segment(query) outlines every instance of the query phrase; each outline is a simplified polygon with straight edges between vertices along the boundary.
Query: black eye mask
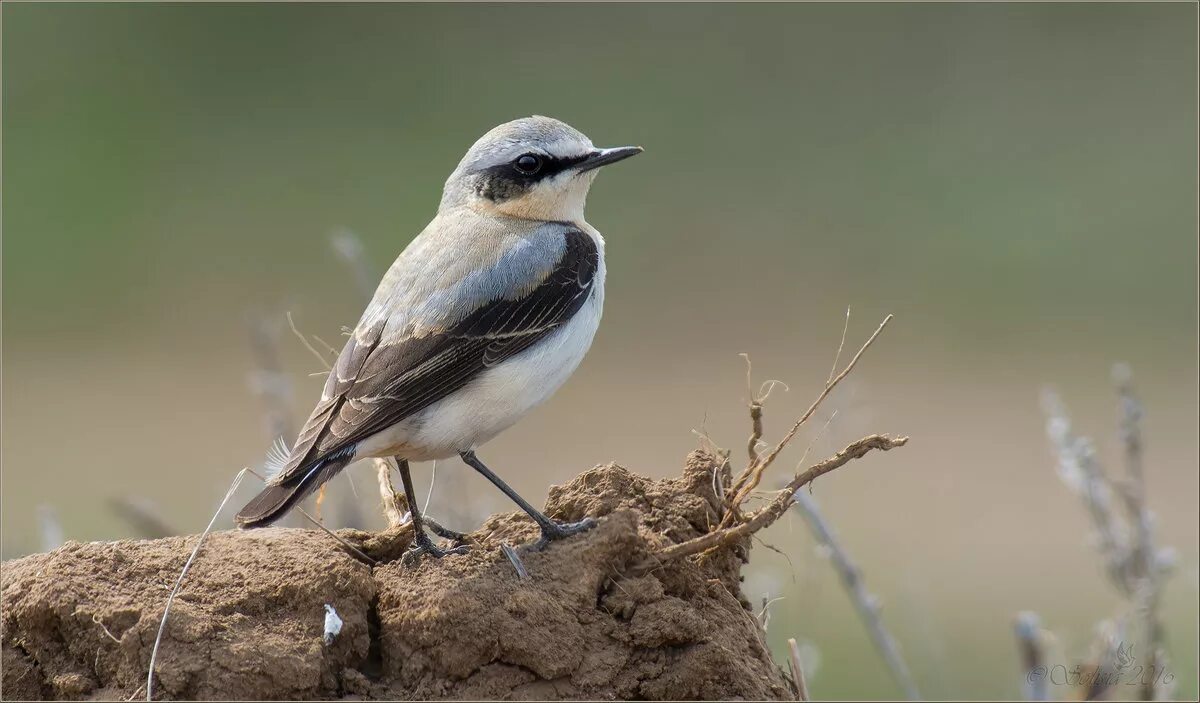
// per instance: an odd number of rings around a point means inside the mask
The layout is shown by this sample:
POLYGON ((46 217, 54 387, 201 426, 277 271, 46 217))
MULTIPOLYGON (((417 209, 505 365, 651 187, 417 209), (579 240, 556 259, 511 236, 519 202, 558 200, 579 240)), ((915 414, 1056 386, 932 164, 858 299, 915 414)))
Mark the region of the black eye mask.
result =
POLYGON ((537 182, 556 176, 588 159, 588 154, 571 157, 550 157, 539 154, 525 153, 508 163, 489 167, 479 171, 476 186, 476 193, 494 202, 500 202, 526 194, 537 182))

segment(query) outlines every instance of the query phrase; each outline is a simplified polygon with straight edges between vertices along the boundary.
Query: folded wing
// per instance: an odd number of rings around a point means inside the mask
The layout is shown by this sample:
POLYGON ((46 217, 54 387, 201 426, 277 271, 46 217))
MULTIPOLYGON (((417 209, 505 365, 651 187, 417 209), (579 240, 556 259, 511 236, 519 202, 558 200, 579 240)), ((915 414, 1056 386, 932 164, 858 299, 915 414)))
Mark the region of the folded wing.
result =
POLYGON ((590 296, 600 257, 594 240, 582 231, 564 228, 561 258, 540 281, 527 281, 465 313, 456 323, 438 332, 385 338, 386 319, 377 320, 370 328, 357 330, 344 347, 328 380, 323 398, 301 431, 281 472, 270 482, 274 485, 290 484, 315 472, 328 457, 344 457, 357 443, 397 423, 467 385, 475 376, 536 344, 576 314, 590 296))

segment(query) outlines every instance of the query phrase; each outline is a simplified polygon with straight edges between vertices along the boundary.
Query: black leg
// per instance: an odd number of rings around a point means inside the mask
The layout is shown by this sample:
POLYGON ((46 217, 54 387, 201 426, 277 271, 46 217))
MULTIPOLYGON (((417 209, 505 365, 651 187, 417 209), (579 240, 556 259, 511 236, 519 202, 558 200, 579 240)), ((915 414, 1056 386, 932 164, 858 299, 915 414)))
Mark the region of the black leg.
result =
POLYGON ((467 546, 461 546, 448 550, 443 550, 434 545, 426 532, 415 494, 407 460, 396 458, 407 501, 414 529, 414 539, 416 547, 405 554, 404 560, 409 561, 417 559, 423 554, 428 554, 433 557, 440 558, 448 554, 462 554, 468 551, 467 546))
POLYGON ((473 451, 465 451, 460 454, 463 461, 480 473, 490 481, 532 518, 541 529, 541 537, 531 548, 539 551, 554 540, 561 539, 588 530, 596 525, 595 519, 589 518, 573 523, 556 523, 530 504, 480 461, 473 451))

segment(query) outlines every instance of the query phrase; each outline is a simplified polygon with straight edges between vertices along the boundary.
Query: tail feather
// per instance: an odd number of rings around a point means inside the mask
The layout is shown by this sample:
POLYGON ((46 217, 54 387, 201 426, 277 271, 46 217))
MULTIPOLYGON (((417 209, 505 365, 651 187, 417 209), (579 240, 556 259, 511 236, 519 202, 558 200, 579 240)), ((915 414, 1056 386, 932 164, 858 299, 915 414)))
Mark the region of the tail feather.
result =
POLYGON ((350 446, 347 451, 341 451, 321 459, 310 469, 278 484, 268 485, 239 511, 235 519, 239 527, 244 528, 266 527, 281 518, 297 504, 330 479, 353 460, 354 447, 350 446))

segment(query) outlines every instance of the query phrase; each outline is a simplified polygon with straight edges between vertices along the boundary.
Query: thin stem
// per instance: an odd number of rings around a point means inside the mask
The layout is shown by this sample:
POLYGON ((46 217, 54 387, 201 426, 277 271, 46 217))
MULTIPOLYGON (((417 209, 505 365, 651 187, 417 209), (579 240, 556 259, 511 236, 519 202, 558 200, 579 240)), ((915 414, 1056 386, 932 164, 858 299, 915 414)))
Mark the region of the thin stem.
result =
POLYGON ((851 461, 862 457, 873 450, 885 451, 905 445, 908 441, 907 437, 894 438, 878 434, 868 436, 849 445, 835 455, 815 464, 794 477, 785 488, 777 492, 769 504, 756 512, 745 521, 733 527, 718 529, 687 541, 669 546, 653 553, 647 568, 653 568, 659 563, 707 551, 714 548, 734 543, 770 525, 783 515, 793 502, 795 492, 817 478, 851 461))
POLYGON ((855 564, 822 515, 815 500, 807 491, 799 490, 794 493, 796 505, 804 516, 816 540, 828 550, 832 564, 866 628, 876 648, 891 672, 894 679, 909 700, 918 700, 920 696, 909 669, 900 653, 898 644, 884 625, 876 596, 867 591, 861 571, 855 564))

